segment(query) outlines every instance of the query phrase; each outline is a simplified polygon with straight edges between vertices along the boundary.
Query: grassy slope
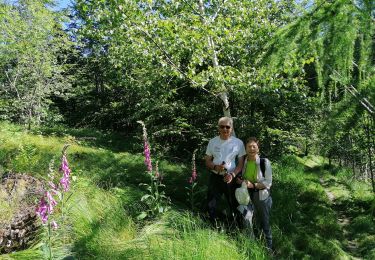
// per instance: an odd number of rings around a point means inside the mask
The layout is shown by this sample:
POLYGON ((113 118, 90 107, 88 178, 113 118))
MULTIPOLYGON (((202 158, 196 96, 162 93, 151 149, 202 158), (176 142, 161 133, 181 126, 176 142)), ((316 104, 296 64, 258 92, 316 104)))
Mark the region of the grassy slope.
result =
MULTIPOLYGON (((135 217, 142 207, 139 200, 143 193, 138 187, 139 182, 146 182, 142 155, 130 152, 137 148, 141 151, 141 145, 134 144, 134 140, 124 143, 124 137, 84 130, 44 129, 33 134, 26 133, 16 126, 4 123, 0 124, 0 174, 7 171, 26 172, 46 179, 49 161, 54 158, 57 165, 59 154, 65 142, 74 144, 67 150, 74 176, 78 178, 73 184, 72 195, 64 205, 64 214, 57 217, 61 227, 54 235, 54 251, 57 258, 70 255, 83 259, 251 259, 267 259, 261 242, 248 240, 244 235, 221 233, 210 229, 205 222, 182 207, 185 200, 185 186, 190 170, 183 165, 175 165, 168 162, 160 162, 160 169, 164 173, 167 192, 171 197, 174 204, 173 210, 159 219, 137 222, 135 217)), ((300 161, 293 157, 289 157, 274 164, 273 211, 273 231, 277 258, 334 259, 340 258, 347 259, 352 255, 371 259, 375 254, 375 235, 373 215, 371 211, 372 195, 365 186, 357 187, 358 183, 341 181, 348 176, 342 171, 333 176, 319 166, 322 162, 300 161), (330 184, 326 189, 331 189, 336 195, 338 207, 351 209, 352 225, 345 234, 337 221, 338 214, 325 192, 320 182, 321 177, 330 184), (346 244, 348 232, 357 238, 357 250, 351 253, 346 244), (349 191, 350 196, 338 195, 344 191, 349 191)), ((31 249, 0 257, 14 259, 40 259, 44 254, 43 242, 31 249)), ((204 192, 206 179, 200 178, 199 188, 204 192)))

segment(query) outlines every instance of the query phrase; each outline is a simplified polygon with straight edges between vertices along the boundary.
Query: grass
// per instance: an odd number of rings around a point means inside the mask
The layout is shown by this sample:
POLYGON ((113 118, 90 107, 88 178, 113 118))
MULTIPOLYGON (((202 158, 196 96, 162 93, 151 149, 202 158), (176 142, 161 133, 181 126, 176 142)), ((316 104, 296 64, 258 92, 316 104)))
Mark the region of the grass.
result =
MULTIPOLYGON (((139 183, 148 181, 143 162, 142 145, 134 144, 135 137, 128 137, 84 129, 38 129, 30 133, 15 125, 0 122, 0 164, 3 173, 9 171, 27 173, 43 179, 47 178, 48 166, 52 158, 57 168, 62 147, 66 142, 71 144, 68 150, 68 158, 76 180, 72 185, 71 196, 64 201, 64 214, 59 210, 56 216, 60 228, 54 232, 53 245, 55 257, 59 259, 70 256, 79 259, 256 259, 269 259, 262 242, 249 239, 239 230, 226 230, 222 232, 211 229, 200 212, 189 212, 185 188, 190 171, 190 165, 175 164, 162 160, 159 165, 166 185, 166 192, 172 199, 172 210, 159 218, 139 221, 135 218, 146 206, 139 201, 145 191, 139 188, 139 183)), ((344 170, 336 169, 334 176, 324 166, 325 160, 320 157, 299 158, 291 156, 272 163, 274 175, 274 183, 272 189, 273 204, 272 215, 272 226, 276 259, 349 259, 355 255, 369 260, 374 256, 375 238, 373 207, 374 203, 373 196, 367 184, 347 180, 347 176, 344 170), (346 237, 337 221, 338 215, 337 210, 328 199, 326 193, 327 188, 334 194, 340 207, 348 207, 352 209, 349 213, 352 220, 349 232, 358 242, 358 250, 353 256, 346 246, 346 237), (323 187, 320 181, 322 177, 329 187, 323 187)), ((6 255, 0 255, 0 259, 40 259, 46 256, 44 243, 37 243, 33 248, 6 255)), ((198 189, 200 193, 197 202, 203 204, 206 190, 207 174, 199 167, 198 189)), ((202 166, 202 161, 197 160, 198 165, 202 166)), ((1 207, 2 211, 12 208, 1 207)), ((0 206, 5 202, 0 198, 0 206)))

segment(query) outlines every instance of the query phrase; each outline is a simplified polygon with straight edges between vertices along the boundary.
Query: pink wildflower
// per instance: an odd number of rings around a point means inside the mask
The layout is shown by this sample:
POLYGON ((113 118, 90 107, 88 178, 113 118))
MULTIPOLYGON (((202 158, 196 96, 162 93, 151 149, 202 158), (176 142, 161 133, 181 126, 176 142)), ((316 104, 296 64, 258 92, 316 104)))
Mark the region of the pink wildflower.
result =
POLYGON ((44 196, 41 200, 39 205, 36 211, 36 213, 41 219, 43 224, 45 224, 47 222, 48 218, 48 205, 44 198, 44 196))
MULTIPOLYGON (((66 145, 63 150, 63 154, 61 164, 59 170, 63 175, 60 181, 60 185, 54 183, 54 176, 52 167, 50 167, 50 174, 48 174, 50 179, 48 182, 47 191, 46 189, 43 197, 42 197, 38 206, 36 210, 36 214, 40 217, 43 224, 46 224, 50 215, 52 215, 54 209, 57 204, 56 200, 54 199, 54 195, 58 195, 58 190, 65 192, 69 190, 70 182, 69 178, 71 173, 65 153, 66 148, 70 145, 66 145)), ((51 228, 56 229, 59 227, 55 221, 51 221, 51 228)))
POLYGON ((48 203, 47 205, 48 207, 48 214, 51 214, 53 211, 53 209, 57 204, 56 200, 55 200, 49 191, 47 191, 46 194, 47 199, 48 203))
POLYGON ((70 186, 70 179, 69 179, 71 171, 69 167, 67 159, 65 155, 63 155, 62 160, 62 162, 59 170, 63 173, 63 177, 60 180, 60 184, 62 185, 64 193, 65 192, 67 192, 69 190, 70 186))
POLYGON ((150 151, 150 147, 148 141, 147 134, 147 130, 145 125, 143 121, 136 121, 141 124, 143 129, 143 134, 144 148, 144 152, 145 158, 144 162, 147 167, 147 171, 151 172, 152 170, 152 165, 150 151))
POLYGON ((194 150, 192 158, 192 174, 189 180, 189 183, 192 183, 196 181, 197 177, 196 166, 195 159, 195 155, 197 150, 194 150))
POLYGON ((192 176, 191 177, 194 182, 197 178, 197 175, 196 170, 194 167, 192 171, 192 176))
POLYGON ((55 184, 51 181, 48 182, 48 183, 51 189, 56 190, 57 190, 57 188, 55 184))
POLYGON ((62 158, 62 162, 60 167, 60 171, 63 172, 64 175, 69 176, 71 172, 71 171, 69 167, 67 159, 65 155, 63 155, 62 158))
POLYGON ((155 167, 155 177, 157 178, 161 177, 158 169, 158 162, 157 160, 155 167))
POLYGON ((57 186, 51 181, 48 182, 48 183, 51 189, 51 192, 53 195, 57 195, 57 186))
POLYGON ((145 162, 144 160, 146 167, 147 165, 147 171, 151 172, 152 170, 152 166, 150 152, 150 148, 148 143, 146 139, 144 142, 144 148, 145 162))

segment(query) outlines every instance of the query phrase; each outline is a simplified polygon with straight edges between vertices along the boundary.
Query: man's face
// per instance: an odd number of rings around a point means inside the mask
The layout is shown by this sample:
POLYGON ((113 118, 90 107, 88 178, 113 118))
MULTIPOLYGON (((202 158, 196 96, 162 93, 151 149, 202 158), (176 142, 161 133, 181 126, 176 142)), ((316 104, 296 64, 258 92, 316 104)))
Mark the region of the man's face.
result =
POLYGON ((220 123, 219 125, 219 129, 220 137, 221 139, 226 140, 231 136, 232 128, 228 123, 220 123))

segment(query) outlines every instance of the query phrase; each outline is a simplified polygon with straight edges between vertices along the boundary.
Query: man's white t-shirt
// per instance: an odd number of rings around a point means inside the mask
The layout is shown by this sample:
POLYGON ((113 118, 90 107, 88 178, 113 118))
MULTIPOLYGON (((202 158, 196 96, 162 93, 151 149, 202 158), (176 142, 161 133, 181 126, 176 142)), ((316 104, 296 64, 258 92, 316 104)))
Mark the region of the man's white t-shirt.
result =
POLYGON ((216 165, 221 165, 225 161, 225 167, 228 172, 233 172, 236 167, 235 159, 246 155, 245 148, 243 142, 239 139, 235 137, 231 136, 226 140, 221 140, 220 136, 216 136, 209 141, 206 151, 206 155, 213 156, 213 163, 216 165))

